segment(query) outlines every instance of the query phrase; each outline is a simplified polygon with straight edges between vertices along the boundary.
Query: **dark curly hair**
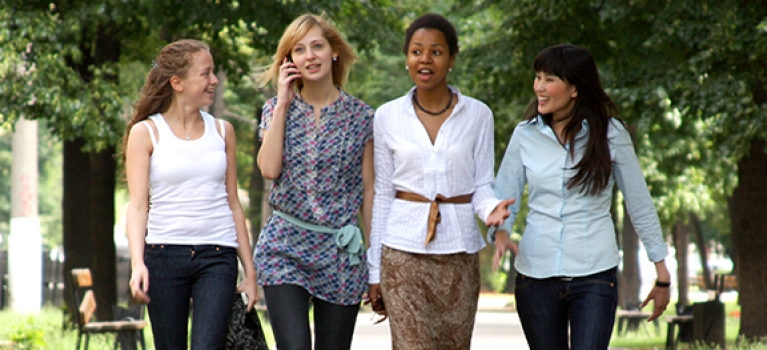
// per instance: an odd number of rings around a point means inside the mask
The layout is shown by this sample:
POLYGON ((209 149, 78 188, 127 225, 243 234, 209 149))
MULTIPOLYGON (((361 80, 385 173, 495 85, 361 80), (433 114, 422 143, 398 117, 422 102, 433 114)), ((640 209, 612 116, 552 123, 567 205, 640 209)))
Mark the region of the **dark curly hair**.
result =
POLYGON ((435 29, 441 32, 445 36, 451 56, 455 56, 459 51, 458 39, 456 30, 451 22, 441 15, 433 13, 429 13, 421 16, 411 23, 406 32, 406 39, 402 49, 404 54, 407 55, 409 45, 413 35, 417 30, 425 28, 428 29, 435 29))

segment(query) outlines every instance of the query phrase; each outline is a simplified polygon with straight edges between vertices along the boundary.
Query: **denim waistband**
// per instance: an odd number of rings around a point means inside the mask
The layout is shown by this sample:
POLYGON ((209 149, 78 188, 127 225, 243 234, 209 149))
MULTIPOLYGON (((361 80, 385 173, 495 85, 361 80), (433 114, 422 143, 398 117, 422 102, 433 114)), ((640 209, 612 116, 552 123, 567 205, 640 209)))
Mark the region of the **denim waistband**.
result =
POLYGON ((616 275, 617 271, 617 266, 612 268, 599 272, 590 275, 574 277, 570 276, 560 276, 552 277, 552 279, 556 279, 567 282, 580 280, 585 279, 594 279, 592 278, 608 275, 616 275))
POLYGON ((235 247, 220 245, 209 244, 193 245, 166 244, 146 244, 144 248, 155 248, 175 250, 192 250, 196 251, 209 250, 226 250, 230 249, 232 250, 236 250, 235 247))

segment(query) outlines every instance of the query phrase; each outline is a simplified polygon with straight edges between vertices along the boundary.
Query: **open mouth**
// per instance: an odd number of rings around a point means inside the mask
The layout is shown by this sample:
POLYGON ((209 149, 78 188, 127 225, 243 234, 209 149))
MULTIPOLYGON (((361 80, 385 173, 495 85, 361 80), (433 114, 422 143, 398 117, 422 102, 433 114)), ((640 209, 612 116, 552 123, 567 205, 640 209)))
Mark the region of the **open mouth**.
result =
POLYGON ((432 70, 424 68, 425 69, 420 69, 417 71, 419 78, 426 80, 427 79, 431 77, 434 73, 432 70))

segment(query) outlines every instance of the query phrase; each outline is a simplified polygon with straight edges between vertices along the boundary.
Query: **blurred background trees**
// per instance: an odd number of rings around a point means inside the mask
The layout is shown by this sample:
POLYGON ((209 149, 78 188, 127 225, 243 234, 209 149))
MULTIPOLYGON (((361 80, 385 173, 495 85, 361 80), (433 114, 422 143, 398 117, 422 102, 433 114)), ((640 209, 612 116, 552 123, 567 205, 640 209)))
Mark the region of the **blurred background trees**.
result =
MULTIPOLYGON (((411 85, 401 51, 406 24, 428 10, 444 14, 458 27, 461 51, 449 81, 465 94, 487 102, 496 115, 496 153, 498 161, 525 106, 532 100, 532 57, 543 48, 564 42, 588 47, 596 56, 605 87, 618 105, 621 117, 633 127, 637 151, 667 234, 678 256, 687 256, 687 241, 696 244, 703 267, 702 277, 710 287, 711 273, 706 262, 713 242, 722 247, 735 263, 742 310, 741 334, 751 339, 767 336, 767 326, 760 319, 767 310, 767 300, 760 295, 767 289, 767 231, 767 188, 763 185, 767 128, 767 1, 634 0, 630 1, 483 0, 467 1, 330 0, 312 1, 154 1, 36 1, 0 0, 0 193, 10 193, 10 131, 18 117, 40 120, 41 209, 45 245, 62 244, 67 252, 65 267, 91 266, 103 306, 116 301, 114 227, 121 210, 119 204, 124 196, 119 149, 126 119, 153 58, 165 43, 188 36, 209 42, 224 82, 212 109, 215 115, 230 120, 238 130, 240 187, 250 192, 250 219, 256 234, 260 225, 263 181, 252 163, 259 144, 255 135, 261 104, 274 93, 256 83, 255 75, 267 64, 285 25, 301 13, 326 11, 358 50, 361 58, 352 72, 347 90, 375 107, 406 92, 411 85)), ((638 261, 645 258, 630 225, 624 225, 622 203, 616 199, 617 236, 623 250, 622 300, 640 300, 638 261)), ((483 263, 484 287, 504 290, 508 284, 503 274, 496 275, 483 263)), ((9 199, 0 195, 0 234, 7 235, 9 199)), ((681 259, 679 277, 680 302, 686 302, 687 271, 681 259)), ((515 231, 523 232, 524 219, 519 219, 515 231)))

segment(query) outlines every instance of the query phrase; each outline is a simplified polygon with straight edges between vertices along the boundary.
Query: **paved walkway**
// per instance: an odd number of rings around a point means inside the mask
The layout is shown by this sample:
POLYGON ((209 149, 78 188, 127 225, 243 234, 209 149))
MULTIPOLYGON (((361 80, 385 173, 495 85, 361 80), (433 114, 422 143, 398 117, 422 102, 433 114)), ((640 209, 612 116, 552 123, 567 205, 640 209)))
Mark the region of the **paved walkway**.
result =
MULTIPOLYGON (((528 348, 517 314, 512 312, 478 311, 472 341, 472 349, 489 349, 524 350, 528 348)), ((371 319, 373 313, 361 312, 358 317, 351 350, 391 350, 391 344, 388 321, 375 325, 371 319)))
MULTIPOLYGON (((472 349, 487 349, 502 348, 506 350, 527 350, 528 348, 518 317, 513 307, 513 296, 500 294, 482 294, 480 297, 472 342, 472 349)), ((374 326, 372 318, 373 314, 369 312, 359 312, 353 342, 351 350, 391 350, 388 320, 374 326)))

